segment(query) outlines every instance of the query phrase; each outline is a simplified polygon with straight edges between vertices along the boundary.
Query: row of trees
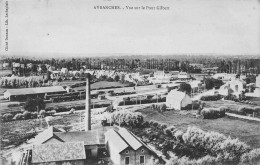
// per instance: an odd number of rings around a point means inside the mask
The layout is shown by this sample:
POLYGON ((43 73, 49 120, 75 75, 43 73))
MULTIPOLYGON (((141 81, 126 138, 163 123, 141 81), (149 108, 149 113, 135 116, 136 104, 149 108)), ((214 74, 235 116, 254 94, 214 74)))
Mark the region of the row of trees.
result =
MULTIPOLYGON (((124 58, 90 58, 54 59, 34 60, 22 58, 6 58, 4 61, 10 64, 10 67, 12 62, 15 62, 24 64, 31 63, 35 66, 41 64, 47 64, 55 67, 56 68, 67 68, 70 70, 80 70, 84 65, 88 69, 134 69, 138 68, 149 69, 156 69, 169 71, 172 70, 179 70, 186 71, 192 73, 196 73, 201 71, 200 68, 190 66, 190 63, 197 63, 202 64, 206 67, 218 67, 218 72, 233 73, 251 73, 255 74, 260 72, 260 59, 253 59, 232 57, 226 56, 227 57, 211 56, 184 56, 186 55, 177 56, 171 55, 173 56, 166 56, 159 58, 156 56, 145 57, 135 56, 127 56, 124 58)), ((32 71, 37 71, 37 67, 31 67, 32 71)), ((48 71, 42 65, 41 71, 48 71)))
POLYGON ((50 86, 48 80, 42 78, 26 77, 1 77, 0 80, 0 85, 1 87, 12 88, 19 88, 21 87, 26 88, 37 87, 46 86, 50 86))

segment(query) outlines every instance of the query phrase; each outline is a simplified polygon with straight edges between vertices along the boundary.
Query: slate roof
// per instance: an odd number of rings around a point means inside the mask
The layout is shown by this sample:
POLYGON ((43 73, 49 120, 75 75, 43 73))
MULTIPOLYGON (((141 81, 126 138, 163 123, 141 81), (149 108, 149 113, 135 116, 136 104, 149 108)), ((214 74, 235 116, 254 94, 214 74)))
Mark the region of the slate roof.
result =
POLYGON ((62 142, 77 142, 81 141, 84 142, 84 145, 93 145, 104 144, 104 142, 99 134, 99 132, 95 130, 85 132, 85 131, 66 132, 63 132, 52 126, 51 127, 45 130, 36 136, 34 140, 34 144, 42 144, 49 140, 49 139, 54 138, 62 142))
POLYGON ((168 100, 169 98, 171 102, 180 103, 182 101, 186 94, 183 92, 182 92, 175 90, 171 90, 169 94, 167 96, 168 100))
POLYGON ((33 163, 54 162, 59 161, 79 160, 86 159, 84 144, 83 142, 75 142, 71 143, 52 143, 48 144, 34 145, 32 149, 32 163, 33 163))
POLYGON ((124 150, 130 146, 122 139, 122 137, 113 129, 108 130, 105 134, 106 138, 112 143, 114 144, 115 150, 119 153, 123 151, 124 150))
POLYGON ((62 132, 56 128, 52 126, 50 127, 37 135, 34 140, 34 144, 42 144, 52 138, 54 138, 62 142, 63 142, 65 141, 59 138, 59 137, 54 134, 54 132, 62 132))
POLYGON ((151 151, 151 152, 155 154, 155 152, 144 143, 137 137, 132 133, 126 129, 124 128, 119 127, 119 130, 111 129, 105 133, 105 135, 110 142, 114 144, 114 146, 118 153, 122 152, 123 151, 127 148, 129 147, 136 151, 137 150, 141 147, 143 146, 144 147, 151 151))
POLYGON ((7 89, 5 92, 9 93, 10 96, 15 95, 21 95, 38 94, 48 93, 59 92, 64 92, 65 94, 66 90, 61 86, 55 86, 51 87, 44 87, 32 88, 28 88, 12 89, 7 89))
POLYGON ((130 132, 123 128, 120 128, 118 131, 118 132, 130 146, 132 148, 135 150, 136 150, 142 146, 142 143, 138 140, 131 134, 130 133, 130 132))
POLYGON ((54 133, 55 135, 61 139, 66 142, 72 142, 83 141, 84 143, 84 145, 95 145, 100 144, 99 136, 97 131, 93 130, 91 131, 86 131, 88 132, 83 131, 67 132, 60 132, 54 133))

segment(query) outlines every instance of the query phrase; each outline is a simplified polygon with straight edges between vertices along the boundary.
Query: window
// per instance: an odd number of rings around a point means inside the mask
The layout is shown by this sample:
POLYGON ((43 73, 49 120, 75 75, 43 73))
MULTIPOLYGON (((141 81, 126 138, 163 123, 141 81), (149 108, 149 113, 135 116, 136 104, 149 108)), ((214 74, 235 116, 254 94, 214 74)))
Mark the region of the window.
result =
POLYGON ((86 151, 86 156, 89 157, 93 156, 92 155, 91 153, 91 149, 86 149, 85 153, 86 151))
POLYGON ((238 89, 238 85, 235 85, 235 90, 237 93, 238 89))
POLYGON ((144 149, 142 149, 141 152, 144 153, 144 149))
POLYGON ((130 157, 125 157, 125 165, 131 164, 130 163, 130 157))
POLYGON ((128 154, 129 154, 129 151, 127 149, 125 153, 128 154))
POLYGON ((145 164, 145 156, 140 156, 140 164, 145 164))

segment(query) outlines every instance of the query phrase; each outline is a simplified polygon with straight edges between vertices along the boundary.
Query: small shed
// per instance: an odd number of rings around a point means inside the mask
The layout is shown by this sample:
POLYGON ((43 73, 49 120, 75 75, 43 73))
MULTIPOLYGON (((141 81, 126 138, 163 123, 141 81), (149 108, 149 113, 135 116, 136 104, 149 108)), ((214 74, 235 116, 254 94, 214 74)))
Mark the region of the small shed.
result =
POLYGON ((174 108, 176 110, 180 110, 184 107, 185 107, 190 104, 192 104, 192 101, 189 95, 186 94, 186 93, 175 90, 171 90, 169 94, 167 95, 166 100, 166 106, 170 108, 174 108))

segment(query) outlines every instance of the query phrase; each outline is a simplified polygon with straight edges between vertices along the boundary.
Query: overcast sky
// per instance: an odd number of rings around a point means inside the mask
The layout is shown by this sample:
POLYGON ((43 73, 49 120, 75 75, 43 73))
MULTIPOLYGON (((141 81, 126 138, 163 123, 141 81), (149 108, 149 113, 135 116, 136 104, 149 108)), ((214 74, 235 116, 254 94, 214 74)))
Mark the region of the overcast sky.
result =
MULTIPOLYGON (((115 53, 134 54, 207 54, 247 54, 260 55, 260 0, 8 0, 9 4, 9 48, 8 52, 4 51, 4 44, 1 42, 1 54, 42 54, 51 55, 59 53, 72 54, 111 54, 115 53), (141 10, 127 10, 125 6, 169 6, 170 10, 163 11, 141 10), (94 7, 99 5, 116 5, 126 9, 118 10, 95 10, 94 7)), ((5 8, 3 3, 7 0, 1 0, 1 18, 5 8)), ((1 28, 1 40, 2 42, 5 36, 4 28, 1 28)), ((1 19, 1 27, 3 27, 3 19, 1 19)))

